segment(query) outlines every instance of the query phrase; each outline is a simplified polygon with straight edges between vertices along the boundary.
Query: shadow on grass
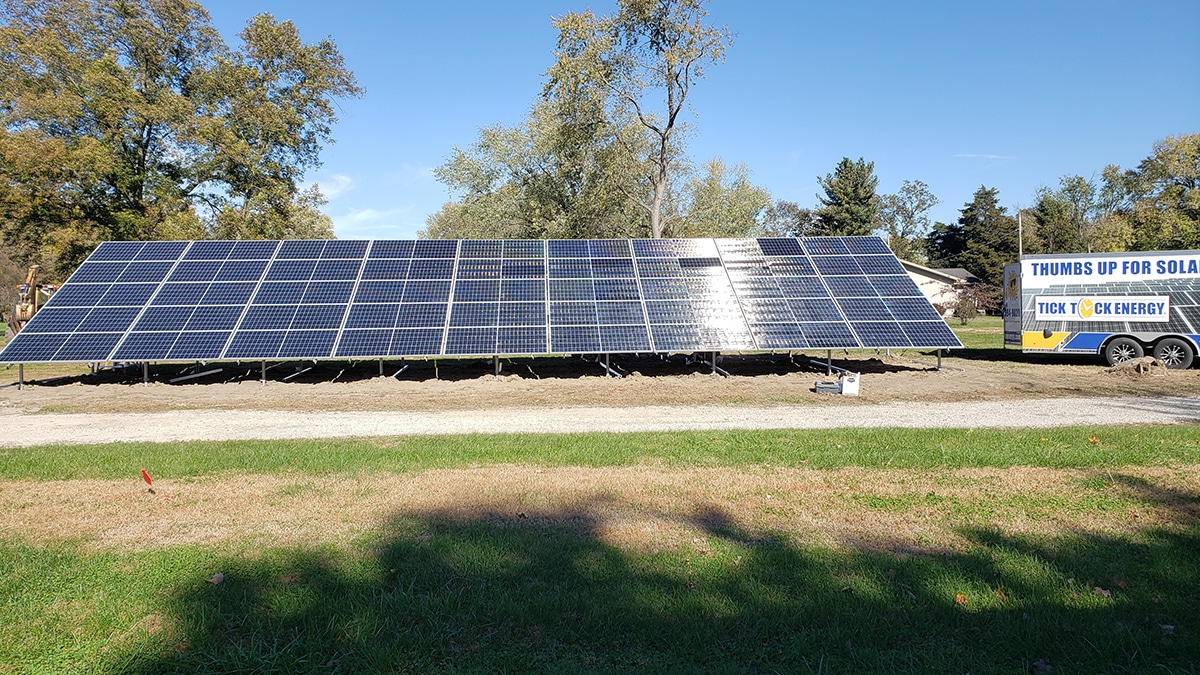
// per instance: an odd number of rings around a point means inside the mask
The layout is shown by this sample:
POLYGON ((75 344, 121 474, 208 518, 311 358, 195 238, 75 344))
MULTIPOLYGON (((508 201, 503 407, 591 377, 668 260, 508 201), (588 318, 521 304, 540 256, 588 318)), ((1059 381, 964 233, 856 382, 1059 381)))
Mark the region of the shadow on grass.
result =
POLYGON ((719 509, 704 507, 684 516, 657 515, 694 528, 690 536, 659 540, 650 549, 614 543, 612 508, 602 500, 545 513, 413 513, 398 515, 377 537, 349 552, 342 548, 276 549, 213 560, 211 570, 224 572, 224 582, 212 586, 199 576, 179 585, 167 597, 169 619, 182 628, 185 640, 170 650, 145 645, 112 657, 108 669, 131 673, 204 672, 870 672, 1027 673, 1046 663, 1057 672, 1196 672, 1200 607, 1200 548, 1193 494, 1175 493, 1124 476, 1114 482, 1139 495, 1174 523, 1133 536, 1084 534, 1048 539, 1000 534, 987 528, 960 532, 970 543, 956 551, 919 550, 897 541, 833 548, 804 545, 773 532, 748 530, 719 509))

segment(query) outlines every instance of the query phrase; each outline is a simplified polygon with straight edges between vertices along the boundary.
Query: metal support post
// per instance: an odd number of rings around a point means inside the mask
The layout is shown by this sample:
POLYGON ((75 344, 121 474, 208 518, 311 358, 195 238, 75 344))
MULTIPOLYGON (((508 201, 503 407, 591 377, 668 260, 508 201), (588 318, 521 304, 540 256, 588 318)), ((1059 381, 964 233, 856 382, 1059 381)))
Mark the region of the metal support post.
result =
POLYGON ((942 370, 942 350, 937 348, 937 369, 938 371, 942 370))
POLYGON ((605 361, 604 363, 607 377, 612 375, 607 375, 613 372, 612 371, 610 361, 610 354, 605 352, 605 361))
POLYGON ((499 378, 501 371, 502 366, 500 359, 498 355, 493 355, 494 371, 494 377, 499 378))
POLYGON ((832 375, 832 350, 827 350, 827 357, 826 361, 827 371, 827 377, 832 375))
POLYGON ((18 383, 18 390, 24 390, 24 367, 23 363, 19 364, 18 371, 19 376, 18 383))
POLYGON ((266 378, 267 368, 265 361, 261 361, 261 385, 264 386, 266 385, 266 378))
POLYGON ((384 374, 384 364, 382 359, 380 359, 379 362, 379 375, 381 378, 384 374))
POLYGON ((142 366, 143 366, 142 370, 143 378, 143 385, 148 387, 148 362, 143 362, 142 366))

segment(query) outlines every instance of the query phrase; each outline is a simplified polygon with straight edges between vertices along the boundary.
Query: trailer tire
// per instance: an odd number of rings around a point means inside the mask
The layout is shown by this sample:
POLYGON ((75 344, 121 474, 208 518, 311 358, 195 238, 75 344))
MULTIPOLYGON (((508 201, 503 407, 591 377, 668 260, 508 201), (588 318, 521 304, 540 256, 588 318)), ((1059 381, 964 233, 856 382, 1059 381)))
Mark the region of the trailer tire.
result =
POLYGON ((1144 351, 1141 344, 1131 338, 1123 337, 1118 337, 1109 342, 1105 348, 1104 354, 1107 361, 1110 366, 1114 366, 1122 362, 1132 359, 1144 357, 1144 351))
POLYGON ((1191 367, 1195 355, 1190 344, 1184 340, 1176 338, 1165 338, 1154 345, 1153 356, 1164 363, 1168 369, 1184 370, 1191 367))

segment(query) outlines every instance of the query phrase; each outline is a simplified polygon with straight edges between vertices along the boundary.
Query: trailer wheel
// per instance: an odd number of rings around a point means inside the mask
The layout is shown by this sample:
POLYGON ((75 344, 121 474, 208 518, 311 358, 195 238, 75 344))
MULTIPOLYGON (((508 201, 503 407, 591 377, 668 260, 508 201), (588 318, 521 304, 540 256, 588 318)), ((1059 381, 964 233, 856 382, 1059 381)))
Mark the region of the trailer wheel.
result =
POLYGON ((1144 354, 1141 344, 1130 338, 1120 337, 1109 342, 1105 349, 1105 356, 1110 366, 1114 366, 1125 361, 1136 358, 1141 358, 1144 354))
POLYGON ((1192 348, 1186 341, 1176 338, 1165 338, 1156 344, 1153 351, 1153 356, 1164 363, 1168 368, 1181 370, 1189 368, 1193 364, 1194 354, 1192 348))

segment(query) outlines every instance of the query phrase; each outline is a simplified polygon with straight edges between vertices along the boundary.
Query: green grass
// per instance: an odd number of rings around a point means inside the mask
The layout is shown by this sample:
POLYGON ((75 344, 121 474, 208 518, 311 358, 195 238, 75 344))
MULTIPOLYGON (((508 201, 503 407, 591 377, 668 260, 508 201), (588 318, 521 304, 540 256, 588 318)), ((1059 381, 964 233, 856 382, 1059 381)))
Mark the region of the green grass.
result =
MULTIPOLYGON (((1200 651, 1200 530, 1195 495, 1120 474, 1119 466, 1200 464, 1200 436, 1195 425, 1034 430, 921 430, 735 431, 646 434, 506 435, 43 447, 0 451, 0 475, 8 479, 125 478, 134 483, 143 464, 162 481, 225 473, 346 474, 517 463, 550 466, 894 467, 935 471, 976 466, 1112 467, 1080 479, 1075 491, 1038 500, 1020 495, 968 501, 946 495, 847 493, 846 502, 865 512, 908 513, 930 508, 967 514, 953 523, 1001 523, 1015 511, 1032 520, 1130 512, 1155 514, 1128 530, 1019 535, 984 525, 956 525, 962 547, 894 553, 815 546, 781 532, 741 527, 730 514, 716 510, 668 515, 696 529, 698 536, 647 551, 616 547, 603 536, 591 507, 574 506, 522 520, 507 513, 402 513, 352 542, 263 548, 254 541, 135 550, 95 551, 81 543, 31 544, 9 531, 0 540, 0 672, 104 673, 616 672, 875 672, 1028 673, 1039 660, 1058 673, 1195 673, 1200 651), (219 571, 225 576, 219 585, 205 582, 219 571)), ((280 489, 280 496, 299 495, 313 488, 300 481, 280 489)))
POLYGON ((1021 465, 1052 467, 1096 467, 1200 462, 1200 434, 1194 425, 1158 425, 1152 426, 1077 427, 1025 430, 916 429, 754 430, 555 435, 467 435, 350 439, 151 443, 55 446, 0 450, 0 477, 50 479, 92 478, 109 479, 136 476, 138 467, 146 466, 154 476, 183 477, 225 472, 268 473, 291 471, 314 474, 401 471, 506 464, 532 464, 550 466, 629 466, 653 461, 676 466, 734 466, 759 465, 825 468, 852 466, 906 468, 1003 467, 1021 465))
MULTIPOLYGON (((965 326, 957 319, 947 319, 947 324, 963 344, 965 349, 1004 349, 1003 332, 1003 316, 982 316, 971 320, 965 326)), ((955 354, 955 350, 950 353, 955 354)))
POLYGON ((0 663, 12 670, 38 672, 204 673, 209 672, 882 672, 1027 673, 1038 660, 1063 673, 1196 672, 1200 532, 1154 532, 1139 538, 1079 534, 1048 543, 981 530, 963 531, 970 545, 953 553, 905 555, 806 546, 768 533, 743 531, 709 513, 702 537, 665 551, 638 553, 615 548, 578 523, 589 514, 561 513, 548 521, 519 525, 497 513, 468 519, 443 516, 401 517, 353 545, 276 548, 185 546, 141 552, 97 553, 66 545, 36 547, 9 541, 1 550, 0 663), (225 577, 218 586, 205 581, 218 571, 225 577))

